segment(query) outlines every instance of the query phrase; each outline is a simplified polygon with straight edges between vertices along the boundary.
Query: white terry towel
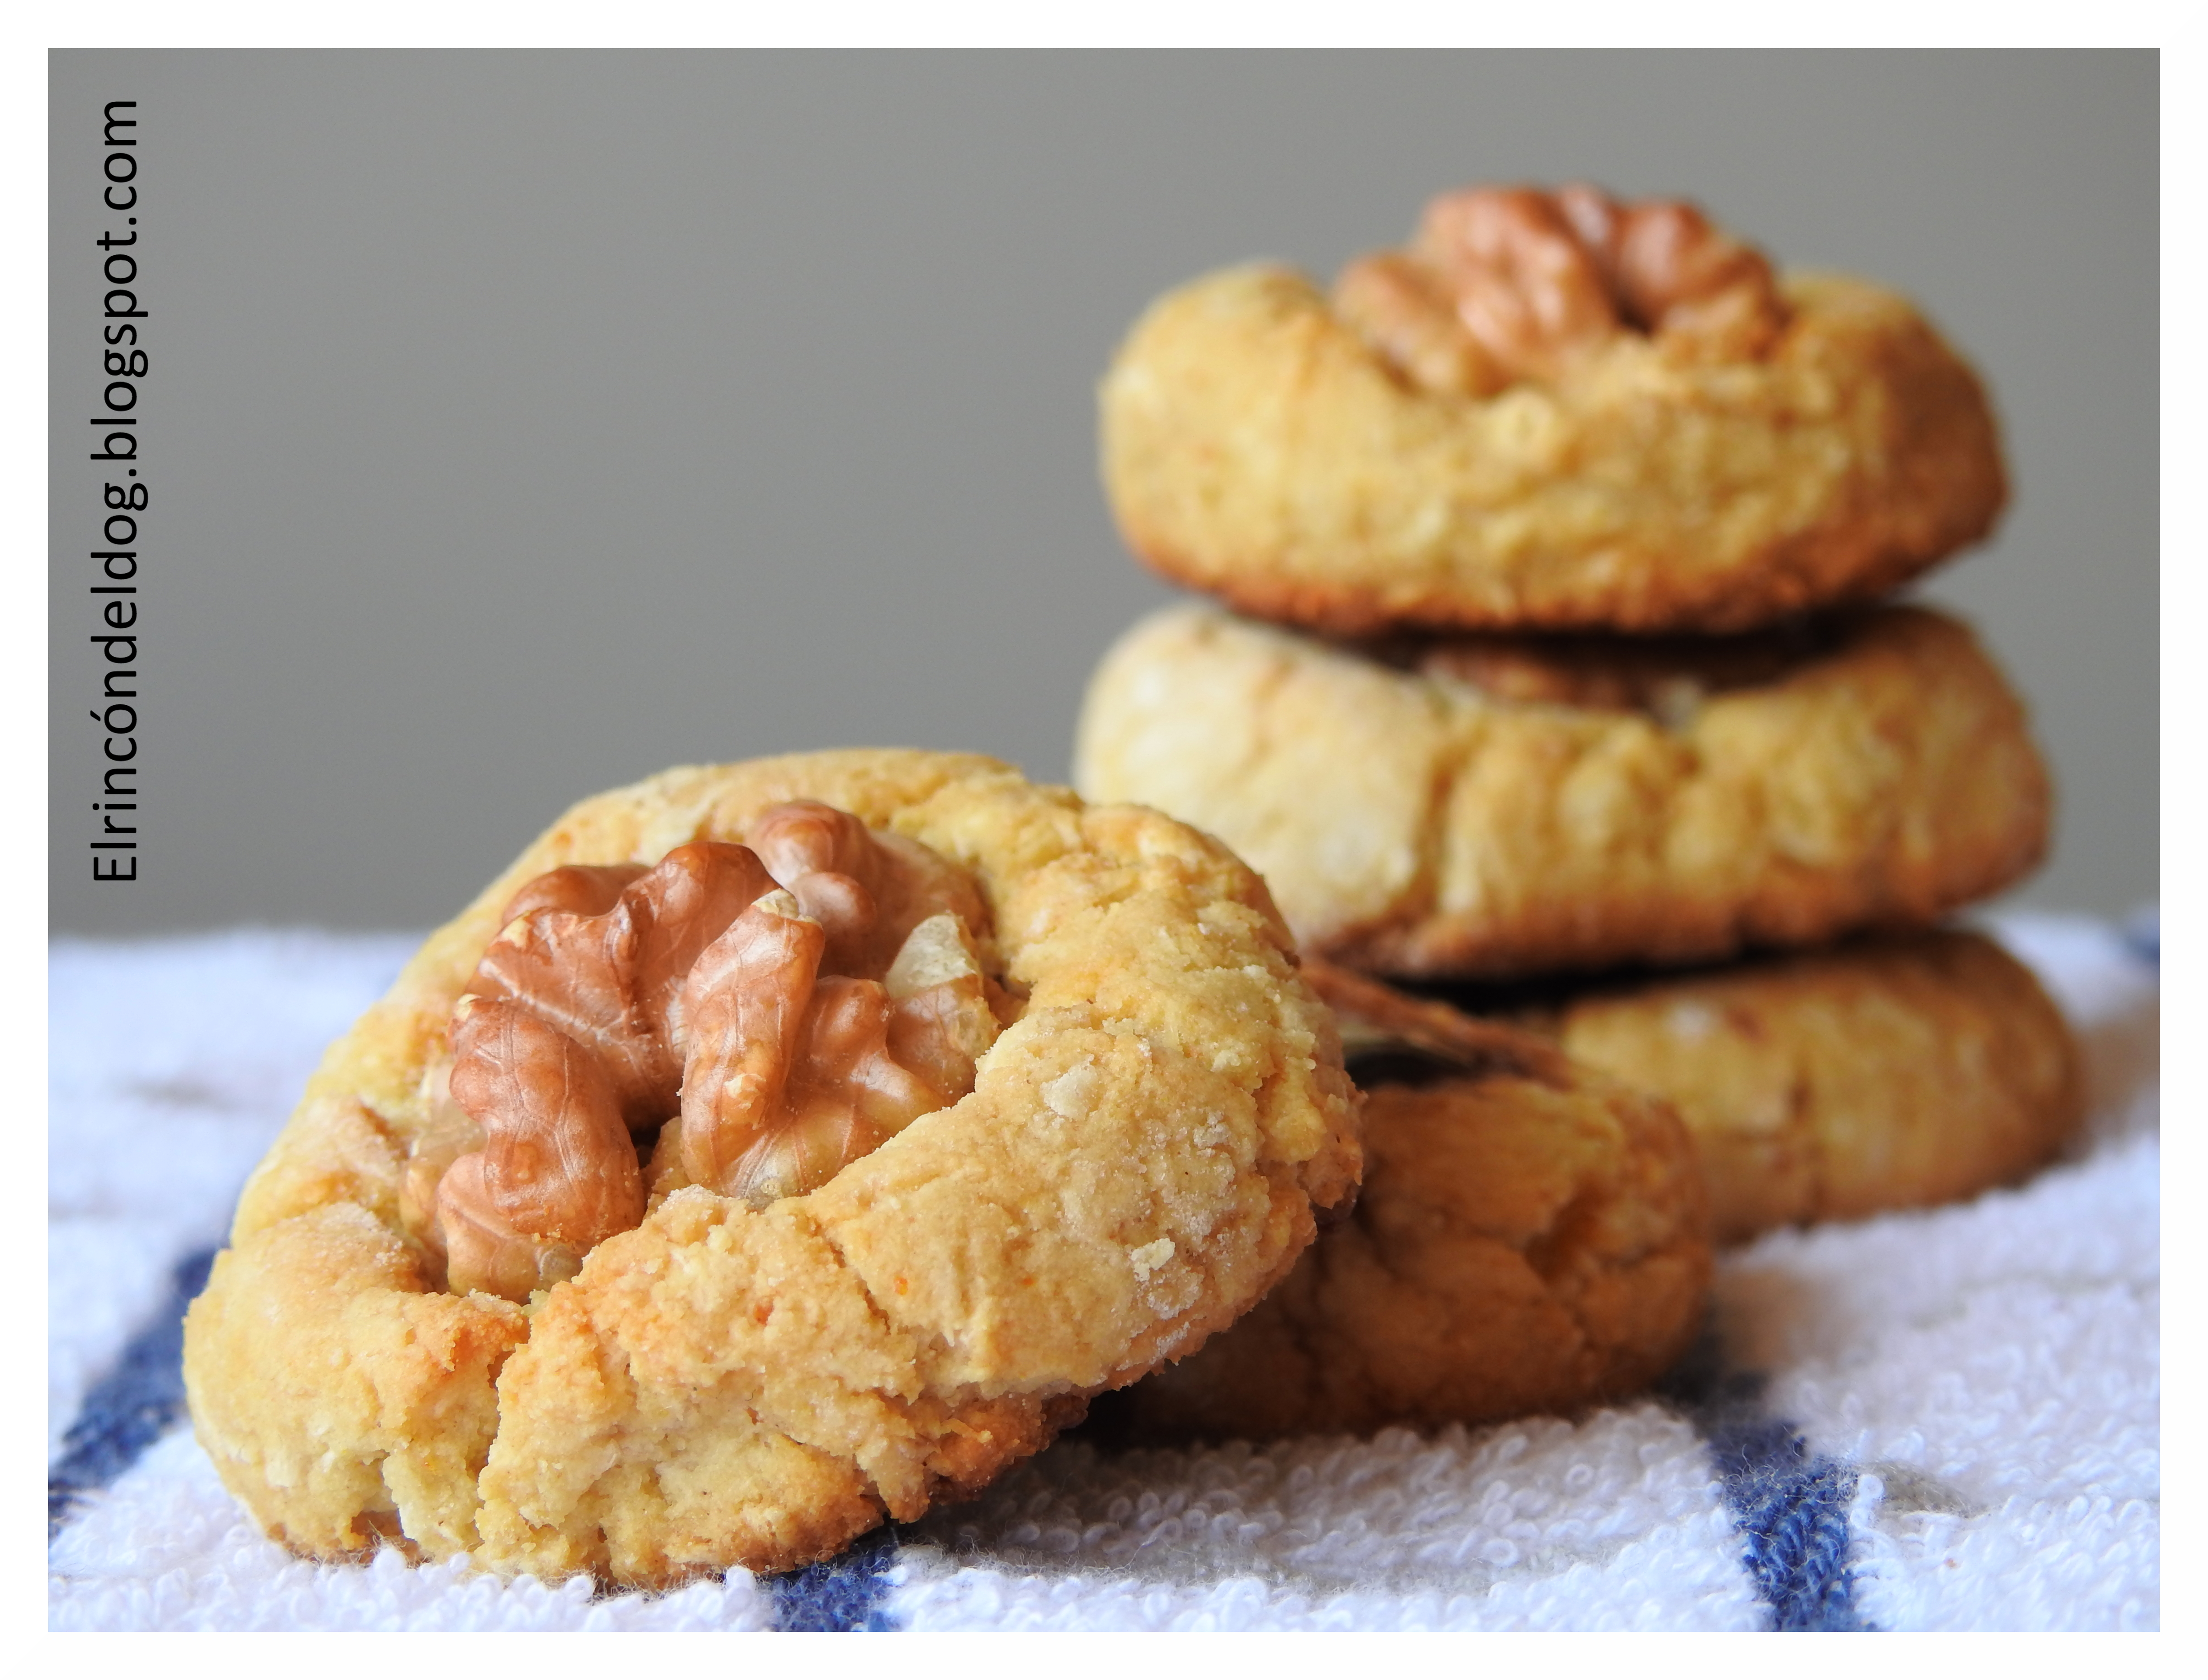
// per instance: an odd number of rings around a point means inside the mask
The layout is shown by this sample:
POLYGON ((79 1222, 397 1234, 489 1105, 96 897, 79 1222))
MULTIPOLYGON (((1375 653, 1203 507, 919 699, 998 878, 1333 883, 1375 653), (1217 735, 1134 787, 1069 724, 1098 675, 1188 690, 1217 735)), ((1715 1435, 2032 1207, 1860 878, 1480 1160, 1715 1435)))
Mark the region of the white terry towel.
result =
POLYGON ((255 932, 134 944, 59 940, 51 951, 50 1191, 50 1622, 54 1628, 838 1629, 2138 1629, 2158 1624, 2158 1020, 2154 924, 2016 914, 1995 927, 2040 973, 2085 1037, 2095 1083, 2095 1118, 2068 1159, 2028 1184, 1962 1206, 1771 1236, 1720 1261, 1712 1335, 1658 1396, 1574 1418, 1184 1451, 1107 1452, 1076 1437, 1020 1467, 971 1503, 873 1537, 836 1562, 771 1581, 737 1572, 674 1593, 596 1595, 589 1583, 501 1582, 453 1567, 411 1569, 391 1552, 363 1567, 309 1564, 263 1538, 223 1490, 181 1418, 177 1319, 220 1236, 238 1185, 281 1123, 320 1050, 389 981, 412 939, 255 932))

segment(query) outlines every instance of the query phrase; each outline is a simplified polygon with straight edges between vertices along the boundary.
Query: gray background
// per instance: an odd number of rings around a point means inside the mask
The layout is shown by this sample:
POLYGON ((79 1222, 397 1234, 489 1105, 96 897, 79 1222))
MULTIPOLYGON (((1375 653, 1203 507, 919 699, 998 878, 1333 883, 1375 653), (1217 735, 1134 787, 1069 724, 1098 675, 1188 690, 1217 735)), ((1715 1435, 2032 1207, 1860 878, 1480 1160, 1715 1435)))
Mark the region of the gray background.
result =
POLYGON ((2029 697, 2062 795, 2055 861, 2024 897, 2114 914, 2157 894, 2157 64, 2153 55, 789 56, 58 53, 52 60, 52 925, 115 933, 249 922, 422 927, 450 914, 567 802, 671 764, 856 743, 981 748, 1062 779, 1083 681, 1107 642, 1167 591, 1119 549, 1095 482, 1093 388, 1119 334, 1159 290, 1232 260, 1279 255, 1319 272, 1405 234, 1431 192, 1474 180, 1593 178, 1626 194, 1687 194, 1785 261, 1858 271, 1909 291, 1993 381, 2019 493, 1997 540, 1928 587, 1973 618, 2029 697), (100 733, 84 711, 99 679, 85 588, 102 475, 76 446, 97 394, 99 105, 139 100, 143 289, 153 310, 145 395, 143 880, 95 887, 87 864, 100 733))

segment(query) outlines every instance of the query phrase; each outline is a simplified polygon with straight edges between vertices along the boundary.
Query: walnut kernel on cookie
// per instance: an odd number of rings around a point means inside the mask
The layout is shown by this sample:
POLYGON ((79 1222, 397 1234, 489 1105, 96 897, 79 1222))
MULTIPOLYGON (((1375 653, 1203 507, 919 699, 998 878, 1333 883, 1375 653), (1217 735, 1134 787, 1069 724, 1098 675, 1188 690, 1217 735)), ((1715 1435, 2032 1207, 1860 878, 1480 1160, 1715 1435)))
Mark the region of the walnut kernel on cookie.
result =
POLYGON ((775 1570, 828 1555, 886 1515, 909 1521, 1044 1445, 1097 1395, 1200 1344, 1282 1276, 1359 1172, 1354 1107, 1330 1017, 1296 975, 1288 938, 1259 879, 1215 842, 1149 810, 1090 807, 980 757, 850 751, 674 771, 578 805, 413 959, 389 993, 327 1053, 292 1119, 246 1188, 229 1247, 186 1321, 185 1376, 196 1431, 226 1483, 272 1534, 307 1556, 350 1557, 382 1543, 495 1569, 657 1586, 735 1565, 775 1570), (578 1224, 570 1139, 609 1175, 578 1224), (489 1221, 488 1261, 446 1283, 476 1219, 489 1221), (622 1181, 610 1140, 624 1131, 636 1185, 622 1181), (766 833, 796 804, 789 855, 766 833))
POLYGON ((1401 623, 1437 627, 1731 631, 1887 591, 1989 532, 2007 493, 1995 421, 1977 377, 1905 299, 1861 280, 1804 273, 1775 276, 1765 259, 1679 201, 1618 202, 1587 186, 1554 192, 1481 188, 1436 199, 1410 247, 1353 262, 1329 294, 1291 268, 1260 263, 1198 278, 1153 303, 1119 350, 1100 391, 1103 479, 1129 546, 1160 573, 1253 615, 1348 635, 1401 623))

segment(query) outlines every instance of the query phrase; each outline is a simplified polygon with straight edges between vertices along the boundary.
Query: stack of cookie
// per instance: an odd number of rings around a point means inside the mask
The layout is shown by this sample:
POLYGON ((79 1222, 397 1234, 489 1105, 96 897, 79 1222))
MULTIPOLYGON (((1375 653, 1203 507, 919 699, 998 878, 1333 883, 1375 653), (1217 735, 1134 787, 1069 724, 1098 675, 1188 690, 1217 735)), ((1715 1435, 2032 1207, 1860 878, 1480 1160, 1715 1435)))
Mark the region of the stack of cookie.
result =
MULTIPOLYGON (((1678 201, 1624 203, 1577 188, 1463 191, 1435 201, 1409 247, 1353 262, 1329 294, 1274 266, 1227 270, 1167 295, 1136 327, 1102 387, 1105 482, 1123 532, 1149 564, 1226 603, 1170 609, 1130 631, 1096 673, 1081 723, 1075 777, 1088 798, 1147 802, 1221 836, 1262 873, 1355 1040, 1396 1059, 1377 1083, 1427 1091, 1540 1062, 1509 1030, 1568 1052, 1546 1077, 1610 1080, 1667 1101, 1685 1122, 1719 1242, 1785 1223, 1947 1200, 2018 1176, 2049 1157, 2080 1111, 2075 1055, 2059 1016, 2026 972, 1988 940, 1935 924, 2027 873, 2045 848, 2049 787, 2017 697, 1963 623, 1881 597, 1989 531, 2007 494, 1994 422, 1979 381, 1905 300, 1859 279, 1785 273, 1678 201), (1489 1035, 1485 1053, 1438 1024, 1436 1011, 1489 1035), (1426 993, 1416 1005, 1357 971, 1426 993)), ((1187 1427, 1260 1430, 1479 1416, 1587 1398, 1645 1377, 1693 1316, 1647 1329, 1678 1290, 1637 1288, 1646 1256, 1678 1254, 1686 1204, 1618 1149, 1607 1172, 1634 1191, 1597 1197, 1521 1138, 1459 1164, 1479 1185, 1452 1191, 1426 1144, 1390 1179, 1390 1105, 1368 1073, 1372 1161, 1357 1238, 1325 1243, 1255 1317, 1155 1388, 1155 1415, 1187 1427), (1491 1310, 1497 1280, 1407 1265, 1400 1227, 1514 1248, 1518 1294, 1561 1301, 1572 1347, 1636 1345, 1635 1357, 1580 1361, 1581 1381, 1494 1382, 1472 1366, 1525 1367, 1542 1357, 1491 1310), (1472 1204, 1546 1172, 1545 1213, 1472 1204)))

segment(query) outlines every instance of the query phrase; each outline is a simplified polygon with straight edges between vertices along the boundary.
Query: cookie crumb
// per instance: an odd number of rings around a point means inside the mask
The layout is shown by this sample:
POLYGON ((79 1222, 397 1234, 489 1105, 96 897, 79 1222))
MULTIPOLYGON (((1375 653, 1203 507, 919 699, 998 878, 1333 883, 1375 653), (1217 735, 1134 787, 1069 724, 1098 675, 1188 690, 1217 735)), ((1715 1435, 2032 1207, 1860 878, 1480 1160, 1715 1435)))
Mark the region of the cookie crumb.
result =
POLYGON ((1076 1119, 1086 1117, 1094 1107, 1101 1077, 1099 1070, 1091 1063, 1085 1061, 1041 1087, 1041 1094, 1048 1108, 1063 1119, 1076 1119))
POLYGON ((1130 1259, 1138 1281, 1147 1282, 1152 1274, 1167 1263, 1174 1257, 1175 1246, 1171 1239, 1162 1238, 1130 1251, 1130 1259))
POLYGON ((1716 1013, 1705 1005, 1691 1001, 1677 1004, 1666 1015, 1666 1027, 1674 1036, 1690 1041, 1698 1041, 1710 1036, 1719 1024, 1716 1013))

